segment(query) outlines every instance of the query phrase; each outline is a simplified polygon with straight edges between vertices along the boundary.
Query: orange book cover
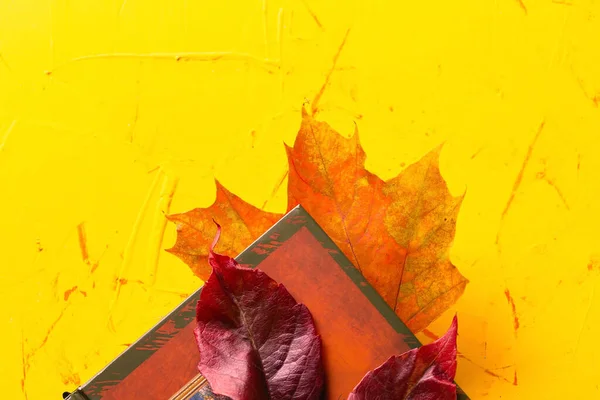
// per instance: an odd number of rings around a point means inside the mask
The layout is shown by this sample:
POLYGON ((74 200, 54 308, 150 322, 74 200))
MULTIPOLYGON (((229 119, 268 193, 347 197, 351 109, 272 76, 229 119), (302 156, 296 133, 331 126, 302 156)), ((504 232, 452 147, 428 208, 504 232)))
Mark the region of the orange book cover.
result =
MULTIPOLYGON (((367 372, 380 365, 393 355, 402 353, 420 345, 416 338, 305 210, 298 205, 236 258, 244 266, 260 268, 275 280, 284 284, 297 301, 306 305, 312 314, 323 343, 323 354, 327 380, 325 399, 344 399, 367 372)), ((198 400, 215 397, 197 370, 199 355, 192 332, 195 325, 195 309, 202 287, 88 382, 66 397, 72 400, 110 400, 140 398, 147 400, 184 399, 198 400)), ((469 398, 458 388, 458 399, 464 400, 469 398)))

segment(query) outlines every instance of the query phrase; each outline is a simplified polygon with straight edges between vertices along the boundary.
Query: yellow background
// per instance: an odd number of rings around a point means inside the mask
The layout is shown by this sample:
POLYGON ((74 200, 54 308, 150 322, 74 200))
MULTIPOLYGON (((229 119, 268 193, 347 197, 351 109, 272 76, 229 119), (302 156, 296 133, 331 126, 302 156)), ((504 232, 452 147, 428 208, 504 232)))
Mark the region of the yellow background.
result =
POLYGON ((174 242, 175 226, 167 225, 163 214, 211 204, 215 196, 214 176, 246 201, 270 211, 283 212, 286 206, 286 182, 278 186, 288 167, 282 142, 292 144, 300 122, 300 109, 305 101, 311 106, 328 75, 330 80, 318 102, 318 117, 349 136, 357 123, 367 156, 367 168, 384 178, 392 177, 442 142, 441 171, 454 195, 467 191, 460 213, 451 258, 470 283, 460 301, 428 329, 438 335, 445 331, 453 314, 458 311, 461 357, 457 380, 474 399, 600 399, 597 338, 600 334, 600 303, 596 293, 600 267, 600 109, 600 3, 590 0, 349 1, 315 0, 192 1, 114 0, 0 0, 0 335, 2 342, 0 381, 3 399, 51 399, 87 380, 201 283, 179 259, 162 251, 174 242), (516 333, 505 289, 513 296, 520 326, 516 333), (80 247, 80 233, 86 237, 87 263, 80 247))

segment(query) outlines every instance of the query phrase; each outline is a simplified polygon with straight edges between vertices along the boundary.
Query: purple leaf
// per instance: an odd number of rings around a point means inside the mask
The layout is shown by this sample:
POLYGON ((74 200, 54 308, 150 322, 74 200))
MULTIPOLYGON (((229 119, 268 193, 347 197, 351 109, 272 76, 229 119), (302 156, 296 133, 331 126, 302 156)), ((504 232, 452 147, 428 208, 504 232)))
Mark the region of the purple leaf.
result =
POLYGON ((232 258, 214 253, 213 249, 220 237, 220 227, 217 223, 218 231, 209 252, 209 262, 213 270, 201 293, 197 309, 197 325, 194 332, 200 355, 199 370, 207 380, 215 393, 227 396, 234 400, 315 400, 320 398, 324 383, 324 372, 321 357, 321 342, 309 311, 303 304, 298 304, 283 285, 277 283, 260 270, 241 267, 232 258))
POLYGON ((352 400, 456 400, 456 387, 453 382, 456 371, 456 355, 457 319, 455 315, 451 326, 446 334, 433 343, 414 349, 397 356, 393 356, 377 368, 367 373, 347 399, 352 400))

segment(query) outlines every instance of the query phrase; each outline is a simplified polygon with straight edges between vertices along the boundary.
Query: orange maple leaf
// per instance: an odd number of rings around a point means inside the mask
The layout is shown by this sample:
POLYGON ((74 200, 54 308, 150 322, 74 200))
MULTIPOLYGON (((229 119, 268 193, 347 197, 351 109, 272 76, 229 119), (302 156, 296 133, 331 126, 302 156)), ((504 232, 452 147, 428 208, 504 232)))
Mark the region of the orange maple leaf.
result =
MULTIPOLYGON (((366 156, 360 144, 357 131, 351 138, 344 138, 325 123, 317 121, 303 110, 301 126, 293 147, 286 146, 289 164, 288 199, 288 211, 300 203, 318 223, 414 333, 422 330, 458 300, 468 283, 449 259, 449 249, 454 238, 456 221, 462 198, 451 196, 440 173, 438 163, 440 148, 435 149, 394 178, 384 181, 364 168, 366 156)), ((200 278, 207 279, 210 272, 207 262, 207 251, 214 236, 213 217, 233 233, 223 238, 221 252, 235 254, 240 252, 278 220, 282 215, 265 212, 246 203, 217 183, 217 199, 211 207, 168 217, 179 224, 176 244, 170 251, 187 263, 200 278)))
POLYGON ((208 263, 209 249, 215 235, 215 225, 213 220, 226 227, 231 234, 224 235, 219 242, 219 250, 224 254, 239 254, 255 240, 279 220, 283 215, 263 211, 247 203, 229 191, 216 180, 217 192, 215 201, 209 208, 198 208, 185 213, 166 216, 169 220, 177 224, 177 237, 175 245, 167 251, 177 256, 185 262, 200 279, 207 280, 212 270, 208 263))

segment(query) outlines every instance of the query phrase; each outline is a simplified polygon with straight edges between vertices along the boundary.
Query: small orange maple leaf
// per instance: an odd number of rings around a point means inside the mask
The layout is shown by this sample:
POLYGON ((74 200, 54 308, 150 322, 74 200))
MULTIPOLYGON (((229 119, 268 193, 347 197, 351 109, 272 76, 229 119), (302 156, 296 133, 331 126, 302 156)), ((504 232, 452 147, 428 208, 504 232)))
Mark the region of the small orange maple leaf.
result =
POLYGON ((212 269, 208 264, 209 249, 215 235, 215 225, 213 221, 217 221, 233 233, 223 236, 219 242, 219 250, 224 254, 239 254, 255 240, 279 220, 283 215, 263 211, 247 203, 229 191, 216 180, 217 192, 215 201, 209 208, 198 208, 185 213, 166 216, 169 220, 177 224, 177 237, 175 245, 167 251, 179 257, 190 267, 195 275, 204 280, 208 279, 212 269))
MULTIPOLYGON (((286 146, 289 164, 288 197, 288 211, 300 203, 318 223, 413 332, 422 330, 458 300, 468 282, 450 261, 449 250, 455 234, 456 218, 463 198, 451 196, 440 173, 438 163, 440 148, 435 149, 393 179, 384 181, 364 168, 366 156, 360 144, 357 132, 349 139, 342 136, 325 123, 317 121, 303 110, 301 126, 293 147, 286 146)), ((201 279, 207 279, 210 272, 207 262, 207 251, 214 235, 212 217, 233 233, 223 238, 221 252, 237 255, 279 219, 281 214, 268 213, 249 205, 217 183, 217 199, 211 207, 171 216, 170 220, 178 223, 177 243, 169 251, 185 261, 201 279)))

